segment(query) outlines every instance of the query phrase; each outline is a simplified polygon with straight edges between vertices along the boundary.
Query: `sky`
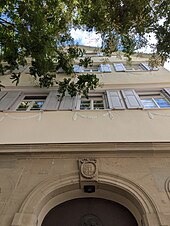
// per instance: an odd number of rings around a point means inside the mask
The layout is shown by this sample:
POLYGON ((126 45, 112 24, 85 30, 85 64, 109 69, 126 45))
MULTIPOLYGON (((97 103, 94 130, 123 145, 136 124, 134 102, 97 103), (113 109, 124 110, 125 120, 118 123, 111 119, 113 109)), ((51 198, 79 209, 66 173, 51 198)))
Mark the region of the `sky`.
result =
MULTIPOLYGON (((71 31, 71 35, 74 39, 77 44, 82 45, 96 47, 101 47, 102 40, 100 34, 96 34, 96 32, 94 31, 90 32, 84 31, 77 29, 72 29, 71 31)), ((145 37, 149 40, 149 44, 156 44, 156 39, 154 33, 151 33, 145 37)), ((154 52, 153 51, 149 45, 145 47, 144 47, 139 50, 139 52, 150 53, 154 52)), ((164 67, 168 70, 170 71, 170 59, 168 59, 166 63, 165 61, 164 67)))

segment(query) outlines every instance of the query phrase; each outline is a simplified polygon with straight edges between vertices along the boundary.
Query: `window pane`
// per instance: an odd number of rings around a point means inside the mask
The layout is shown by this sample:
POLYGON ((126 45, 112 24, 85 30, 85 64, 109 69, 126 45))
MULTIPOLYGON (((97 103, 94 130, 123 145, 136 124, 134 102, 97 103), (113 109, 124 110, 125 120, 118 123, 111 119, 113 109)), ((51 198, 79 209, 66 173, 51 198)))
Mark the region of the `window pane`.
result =
POLYGON ((142 103, 144 106, 144 108, 158 108, 156 104, 154 103, 153 99, 149 98, 151 99, 141 99, 142 103))
POLYGON ((92 107, 95 109, 104 109, 104 105, 103 100, 94 100, 93 103, 94 106, 92 107))
POLYGON ((41 109, 42 105, 43 107, 44 101, 35 101, 33 104, 32 108, 29 110, 37 110, 41 109))
POLYGON ((17 109, 19 111, 26 111, 28 107, 29 107, 31 102, 29 101, 22 101, 17 109))
POLYGON ((162 108, 170 108, 170 103, 166 100, 163 98, 154 98, 154 99, 161 109, 162 108))
POLYGON ((82 110, 86 110, 90 109, 90 100, 82 100, 80 106, 81 111, 82 110))

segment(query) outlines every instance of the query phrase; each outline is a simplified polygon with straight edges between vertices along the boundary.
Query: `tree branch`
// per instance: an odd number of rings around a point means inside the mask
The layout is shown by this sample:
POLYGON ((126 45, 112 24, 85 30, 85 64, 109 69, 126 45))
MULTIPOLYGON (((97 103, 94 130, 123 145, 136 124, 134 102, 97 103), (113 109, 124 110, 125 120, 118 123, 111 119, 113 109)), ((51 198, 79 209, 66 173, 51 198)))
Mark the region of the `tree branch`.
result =
POLYGON ((10 25, 11 26, 15 27, 15 24, 12 23, 1 18, 0 19, 2 22, 0 22, 2 24, 4 24, 5 23, 10 25))

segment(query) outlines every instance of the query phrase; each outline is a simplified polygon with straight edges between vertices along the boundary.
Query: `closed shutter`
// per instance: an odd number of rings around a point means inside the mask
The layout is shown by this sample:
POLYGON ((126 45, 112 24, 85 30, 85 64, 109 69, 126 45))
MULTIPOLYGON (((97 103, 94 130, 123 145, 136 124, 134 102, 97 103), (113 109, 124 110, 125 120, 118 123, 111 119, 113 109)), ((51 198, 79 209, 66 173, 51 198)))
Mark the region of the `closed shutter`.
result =
POLYGON ((19 91, 12 91, 10 92, 9 92, 5 95, 3 99, 1 99, 0 104, 0 111, 10 110, 10 108, 18 98, 21 94, 21 92, 19 91))
POLYGON ((84 71, 83 67, 82 67, 78 65, 73 65, 73 69, 75 73, 79 73, 84 72, 84 71))
POLYGON ((77 97, 72 97, 68 94, 66 94, 62 99, 59 106, 59 110, 71 110, 74 108, 75 102, 75 98, 77 97))
POLYGON ((120 91, 116 90, 107 90, 106 92, 108 100, 110 110, 111 109, 125 109, 125 105, 121 95, 120 91))
POLYGON ((117 72, 127 71, 126 70, 126 69, 123 64, 124 63, 114 63, 114 67, 117 72))
POLYGON ((143 108, 143 105, 137 93, 133 90, 121 90, 122 94, 126 104, 127 108, 132 109, 136 109, 143 108))
POLYGON ((47 97, 44 104, 43 105, 41 109, 44 110, 58 110, 60 97, 58 91, 51 91, 47 97))

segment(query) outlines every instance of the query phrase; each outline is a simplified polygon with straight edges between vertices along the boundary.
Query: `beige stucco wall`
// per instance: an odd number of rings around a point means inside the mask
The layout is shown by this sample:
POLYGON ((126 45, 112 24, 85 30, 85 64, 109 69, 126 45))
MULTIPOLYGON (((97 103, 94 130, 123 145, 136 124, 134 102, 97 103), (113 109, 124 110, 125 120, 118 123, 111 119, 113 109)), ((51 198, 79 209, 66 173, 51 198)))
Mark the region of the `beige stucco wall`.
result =
POLYGON ((2 144, 13 144, 36 143, 62 143, 91 142, 135 142, 156 141, 158 142, 170 140, 170 114, 169 110, 164 110, 134 110, 92 111, 65 111, 43 112, 16 112, 0 113, 0 125, 1 129, 0 142, 2 144))

